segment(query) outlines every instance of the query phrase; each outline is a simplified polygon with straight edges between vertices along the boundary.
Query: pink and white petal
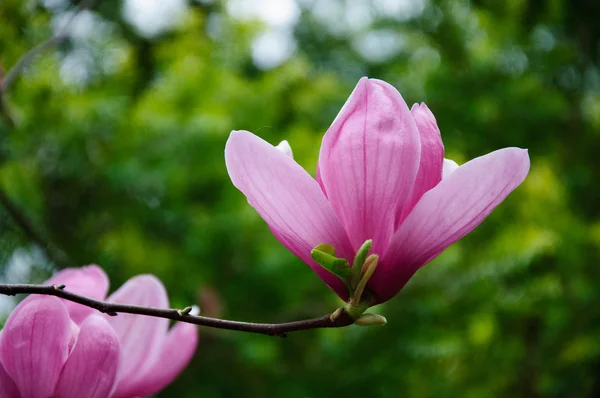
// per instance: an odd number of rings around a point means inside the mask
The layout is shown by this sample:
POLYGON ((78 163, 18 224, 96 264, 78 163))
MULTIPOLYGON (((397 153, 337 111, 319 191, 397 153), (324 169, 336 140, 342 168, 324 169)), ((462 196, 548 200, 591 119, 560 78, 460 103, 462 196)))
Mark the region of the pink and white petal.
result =
POLYGON ((442 178, 446 178, 460 166, 454 161, 450 159, 445 158, 443 164, 443 174, 442 178))
POLYGON ((91 315, 82 323, 76 343, 62 370, 54 395, 58 398, 102 398, 109 397, 116 380, 120 357, 120 348, 117 334, 104 318, 99 315, 91 315))
MULTIPOLYGON (((91 265, 78 268, 67 268, 57 273, 45 283, 58 285, 63 284, 66 286, 65 290, 91 298, 100 300, 104 300, 108 291, 109 285, 109 280, 105 272, 98 265, 91 265)), ((97 311, 91 308, 65 300, 62 301, 68 310, 72 320, 80 325, 86 317, 92 313, 97 313, 97 311)))
POLYGON ((54 390, 62 368, 68 356, 68 347, 71 336, 71 324, 67 310, 60 300, 54 297, 31 297, 19 304, 9 317, 3 330, 0 345, 0 359, 6 371, 14 381, 22 398, 28 398, 51 397, 54 390))
POLYGON ((225 151, 226 165, 233 184, 245 195, 249 202, 267 223, 277 238, 284 245, 304 261, 334 290, 341 296, 347 294, 345 285, 339 279, 322 268, 311 259, 310 252, 316 246, 323 243, 331 244, 339 255, 353 261, 353 252, 344 229, 317 183, 299 164, 267 142, 247 131, 233 131, 228 139, 225 151))
POLYGON ((169 332, 165 340, 160 353, 156 360, 144 379, 139 382, 135 389, 130 390, 130 396, 150 396, 159 392, 175 380, 188 364, 196 351, 198 340, 198 331, 195 325, 183 323, 177 323, 169 332))
POLYGON ((293 158, 293 152, 291 147, 287 140, 283 140, 276 146, 275 147, 283 153, 293 158))
MULTIPOLYGON (((128 314, 119 314, 118 316, 106 318, 116 332, 121 346, 121 361, 118 382, 115 392, 115 396, 121 396, 140 379, 144 378, 152 363, 159 354, 168 329, 168 320, 154 317, 128 314)), ((108 302, 162 308, 168 308, 168 297, 162 282, 152 275, 139 275, 130 279, 107 299, 108 302)))
POLYGON ((347 232, 355 251, 368 239, 373 239, 373 253, 383 253, 395 229, 395 219, 400 211, 410 200, 410 192, 419 168, 420 152, 419 132, 410 111, 399 92, 389 84, 378 80, 362 78, 324 137, 319 158, 319 177, 323 190, 347 232))
POLYGON ((71 319, 70 324, 70 330, 71 328, 70 334, 71 334, 68 346, 68 349, 69 355, 74 347, 79 335, 80 329, 79 325, 78 325, 74 322, 71 319))
POLYGON ((421 148, 421 153, 419 169, 414 183, 412 188, 410 201, 401 209, 401 213, 396 220, 396 228, 400 225, 425 192, 437 185, 442 178, 442 166, 444 158, 444 148, 440 132, 435 118, 433 114, 423 102, 422 104, 413 104, 411 112, 417 126, 419 133, 421 148))
POLYGON ((0 396, 4 398, 20 398, 20 394, 13 380, 3 367, 0 362, 0 396))
POLYGON ((431 190, 424 195, 393 237, 388 249, 369 283, 370 289, 376 293, 380 302, 386 301, 398 293, 405 284, 419 268, 441 253, 444 249, 470 232, 477 226, 518 186, 523 182, 529 170, 530 163, 527 150, 516 148, 505 148, 472 160, 458 168, 431 190))

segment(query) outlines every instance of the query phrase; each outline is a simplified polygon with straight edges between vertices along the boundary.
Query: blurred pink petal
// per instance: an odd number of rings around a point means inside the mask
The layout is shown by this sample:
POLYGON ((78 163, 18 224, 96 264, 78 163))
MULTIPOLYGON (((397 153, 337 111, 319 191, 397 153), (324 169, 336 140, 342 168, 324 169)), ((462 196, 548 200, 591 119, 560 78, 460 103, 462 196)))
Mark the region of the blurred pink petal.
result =
POLYGON ((333 289, 340 295, 347 295, 343 282, 315 263, 310 256, 311 250, 320 243, 327 243, 333 245, 340 256, 352 258, 352 250, 344 229, 324 195, 316 181, 298 164, 293 159, 260 138, 246 131, 233 131, 228 139, 225 150, 226 165, 233 184, 247 197, 248 201, 267 223, 278 239, 295 254, 304 261, 333 289))
POLYGON ((117 335, 111 326, 99 315, 90 315, 81 326, 77 341, 62 371, 54 396, 58 398, 104 398, 109 396, 116 379, 119 363, 119 355, 120 349, 117 335))
MULTIPOLYGON (((106 318, 116 332, 121 346, 121 362, 117 387, 114 394, 115 397, 131 397, 130 391, 145 375, 160 352, 165 337, 167 333, 169 323, 167 319, 146 316, 126 314, 119 314, 118 316, 106 318)), ((110 302, 162 308, 168 308, 168 297, 162 282, 152 275, 140 275, 130 279, 106 300, 110 302)))
POLYGON ((442 177, 442 168, 444 157, 444 148, 441 137, 440 132, 433 114, 423 102, 422 104, 414 104, 411 109, 411 113, 418 128, 421 146, 421 153, 419 169, 414 183, 412 187, 411 198, 407 205, 402 210, 402 212, 396 220, 395 229, 397 228, 423 195, 426 192, 438 184, 442 177))
POLYGON ((5 398, 20 398, 19 392, 12 378, 8 374, 0 362, 0 397, 5 398))
POLYGON ((470 232, 484 220, 487 215, 513 191, 525 179, 530 165, 527 150, 516 148, 505 148, 472 160, 458 168, 431 190, 424 195, 393 237, 389 247, 369 284, 372 289, 376 291, 380 302, 385 301, 394 296, 420 267, 442 252, 446 248, 470 232))
MULTIPOLYGON (((373 251, 382 253, 394 232, 395 217, 410 200, 411 189, 419 168, 420 148, 419 131, 403 98, 394 87, 380 80, 362 78, 324 137, 319 157, 319 171, 322 188, 347 232, 353 248, 357 249, 368 239, 373 239, 373 251)), ((335 244, 322 239, 322 243, 335 244)))
POLYGON ((160 354, 155 360, 153 366, 147 372, 145 376, 131 393, 136 396, 148 396, 156 394, 163 389, 175 379, 185 368, 192 358, 196 350, 198 341, 198 331, 195 325, 183 323, 177 323, 168 333, 163 343, 160 354))
POLYGON ((66 308, 58 298, 47 296, 31 297, 19 304, 9 317, 3 329, 0 345, 0 359, 6 371, 13 379, 20 392, 21 398, 30 398, 51 397, 54 390, 59 376, 68 355, 68 347, 71 336, 71 323, 66 308))
MULTIPOLYGON (((100 300, 104 300, 108 291, 109 285, 109 281, 107 275, 101 268, 96 265, 91 265, 78 268, 67 268, 57 273, 45 283, 47 284, 66 285, 65 290, 91 298, 100 300)), ((76 324, 81 324, 88 315, 97 311, 91 308, 65 300, 61 300, 69 312, 71 318, 76 324)))

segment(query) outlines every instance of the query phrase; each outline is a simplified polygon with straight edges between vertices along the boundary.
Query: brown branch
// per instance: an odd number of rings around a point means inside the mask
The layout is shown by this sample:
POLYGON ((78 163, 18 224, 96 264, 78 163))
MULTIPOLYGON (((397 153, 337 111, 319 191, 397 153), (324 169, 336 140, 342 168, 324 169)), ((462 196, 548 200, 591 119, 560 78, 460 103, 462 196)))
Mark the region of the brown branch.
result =
POLYGON ((0 95, 7 91, 23 70, 39 55, 61 43, 69 35, 72 23, 81 12, 96 5, 100 0, 84 0, 79 5, 61 29, 52 37, 46 41, 39 44, 24 54, 6 74, 0 86, 0 95))
POLYGON ((135 314, 156 317, 194 324, 207 327, 275 336, 286 337, 289 332, 321 328, 337 328, 351 325, 353 321, 345 310, 339 310, 334 313, 317 318, 305 320, 274 324, 241 322, 194 315, 189 314, 191 307, 182 310, 157 308, 123 304, 111 303, 93 299, 64 290, 66 285, 5 284, 0 284, 0 295, 30 294, 51 295, 95 309, 111 316, 116 316, 121 313, 135 314))

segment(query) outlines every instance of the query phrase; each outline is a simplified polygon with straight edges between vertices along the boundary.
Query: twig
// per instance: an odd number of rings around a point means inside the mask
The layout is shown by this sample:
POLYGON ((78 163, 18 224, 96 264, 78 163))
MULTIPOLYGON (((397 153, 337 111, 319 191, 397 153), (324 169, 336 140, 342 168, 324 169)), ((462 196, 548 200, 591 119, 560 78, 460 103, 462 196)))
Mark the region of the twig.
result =
POLYGON ((96 5, 100 0, 84 0, 79 5, 61 29, 52 37, 46 41, 39 44, 24 54, 6 74, 0 86, 0 94, 6 92, 19 75, 35 58, 37 56, 59 44, 67 37, 70 31, 72 23, 81 12, 96 5))
POLYGON ((35 226, 35 225, 19 207, 19 206, 12 201, 0 186, 0 203, 6 210, 13 220, 30 240, 39 246, 44 252, 47 258, 56 266, 60 268, 63 268, 69 265, 69 258, 65 253, 46 240, 44 236, 35 226))
POLYGON ((322 328, 337 328, 351 325, 353 321, 344 310, 338 310, 334 314, 329 314, 319 318, 275 324, 241 322, 194 315, 190 315, 187 310, 167 309, 112 303, 93 299, 64 290, 66 285, 5 284, 0 284, 0 294, 6 295, 29 294, 51 295, 89 307, 112 316, 116 316, 121 313, 135 314, 170 319, 176 321, 189 323, 207 327, 283 337, 288 337, 285 333, 304 330, 322 328))

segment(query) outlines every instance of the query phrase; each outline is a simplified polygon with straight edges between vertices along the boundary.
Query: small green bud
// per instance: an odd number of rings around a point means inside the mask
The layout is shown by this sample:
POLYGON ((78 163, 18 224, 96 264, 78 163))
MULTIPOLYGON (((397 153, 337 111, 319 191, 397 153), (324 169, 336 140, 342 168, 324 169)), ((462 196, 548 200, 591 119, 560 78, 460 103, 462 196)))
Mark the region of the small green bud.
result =
POLYGON ((362 276, 354 291, 352 298, 351 296, 350 305, 358 308, 362 295, 367 284, 369 280, 373 274, 377 266, 378 262, 379 256, 374 254, 368 256, 364 263, 363 268, 361 271, 362 276))
POLYGON ((382 326, 387 324, 387 319, 381 315, 370 313, 364 313, 355 320, 354 324, 361 326, 382 326))

